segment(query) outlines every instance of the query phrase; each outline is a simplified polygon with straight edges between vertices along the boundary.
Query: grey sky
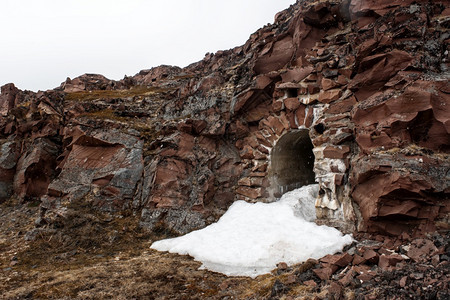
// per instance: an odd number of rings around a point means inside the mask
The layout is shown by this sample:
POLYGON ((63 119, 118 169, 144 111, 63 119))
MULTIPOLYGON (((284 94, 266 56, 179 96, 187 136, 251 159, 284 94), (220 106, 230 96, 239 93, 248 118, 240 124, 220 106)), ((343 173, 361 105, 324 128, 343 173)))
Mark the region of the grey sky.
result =
POLYGON ((67 77, 73 78, 85 73, 100 73, 111 79, 121 79, 125 75, 134 75, 140 70, 163 64, 177 65, 182 67, 202 59, 205 53, 232 48, 243 44, 254 31, 268 23, 272 23, 275 14, 293 4, 295 0, 65 0, 0 0, 0 34, 2 41, 0 48, 0 85, 13 81, 20 89, 44 90, 56 87, 67 77))

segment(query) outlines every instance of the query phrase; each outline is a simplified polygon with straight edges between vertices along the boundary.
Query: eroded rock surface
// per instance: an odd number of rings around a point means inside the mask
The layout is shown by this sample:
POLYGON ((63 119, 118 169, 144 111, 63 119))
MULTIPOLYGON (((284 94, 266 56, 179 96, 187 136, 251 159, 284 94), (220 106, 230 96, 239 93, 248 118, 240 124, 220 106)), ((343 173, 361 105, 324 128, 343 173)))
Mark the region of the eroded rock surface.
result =
MULTIPOLYGON (((447 1, 330 1, 300 1, 276 15, 274 24, 265 26, 253 34, 243 46, 206 55, 204 59, 185 68, 162 66, 143 71, 119 81, 110 80, 101 75, 87 74, 66 81, 53 91, 37 92, 21 91, 11 84, 4 86, 0 97, 0 200, 9 198, 13 191, 21 200, 39 199, 46 210, 58 209, 73 201, 83 201, 104 211, 115 212, 130 210, 141 215, 141 225, 150 229, 167 230, 178 234, 202 227, 217 219, 234 200, 273 201, 277 193, 274 183, 273 149, 285 134, 307 129, 313 146, 314 162, 310 167, 321 189, 316 203, 317 222, 336 226, 345 231, 366 231, 397 235, 407 232, 417 234, 449 226, 450 160, 449 11, 447 1)), ((395 258, 388 257, 383 264, 390 264, 395 258)))

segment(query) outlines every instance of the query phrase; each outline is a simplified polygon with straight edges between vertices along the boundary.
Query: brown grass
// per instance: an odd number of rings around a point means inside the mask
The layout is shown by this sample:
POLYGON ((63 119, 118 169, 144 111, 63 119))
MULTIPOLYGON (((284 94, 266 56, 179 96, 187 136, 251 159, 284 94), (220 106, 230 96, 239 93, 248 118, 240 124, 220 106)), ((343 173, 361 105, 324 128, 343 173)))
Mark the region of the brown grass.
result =
MULTIPOLYGON (((138 225, 138 217, 126 212, 113 216, 92 210, 87 202, 79 201, 68 205, 69 213, 53 218, 53 225, 57 230, 42 234, 34 242, 25 242, 23 238, 24 233, 34 228, 33 223, 38 214, 38 207, 30 207, 26 204, 1 204, 0 211, 0 262, 3 272, 0 272, 0 299, 224 299, 269 299, 275 280, 285 282, 288 275, 303 269, 300 266, 282 274, 268 274, 252 279, 245 277, 228 277, 221 274, 198 269, 201 265, 190 257, 154 251, 149 248, 153 240, 165 238, 142 230, 138 225), (10 261, 13 256, 17 257, 18 264, 10 267, 10 261)), ((291 290, 290 295, 307 295, 309 290, 300 284, 289 285, 291 290)))
POLYGON ((152 121, 147 119, 141 119, 129 117, 124 117, 117 114, 115 110, 107 108, 109 109, 105 109, 91 112, 84 113, 78 116, 80 118, 85 118, 101 120, 106 121, 110 120, 116 122, 114 124, 121 123, 127 128, 131 128, 136 130, 140 133, 140 137, 144 142, 144 152, 149 147, 150 143, 154 141, 159 135, 159 132, 155 129, 152 121))
POLYGON ((70 101, 82 101, 103 100, 119 98, 123 98, 141 96, 149 96, 161 93, 169 92, 174 90, 174 88, 162 87, 135 86, 129 89, 123 90, 101 90, 85 91, 69 93, 65 95, 65 100, 70 101))

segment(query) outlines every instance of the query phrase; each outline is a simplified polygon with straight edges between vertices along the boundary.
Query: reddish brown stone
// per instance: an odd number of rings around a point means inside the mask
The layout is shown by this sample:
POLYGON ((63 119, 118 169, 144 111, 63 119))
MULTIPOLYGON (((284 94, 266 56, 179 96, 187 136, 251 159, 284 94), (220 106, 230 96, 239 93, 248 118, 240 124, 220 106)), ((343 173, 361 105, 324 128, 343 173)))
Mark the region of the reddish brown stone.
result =
POLYGON ((353 270, 348 270, 345 274, 339 281, 340 284, 344 287, 348 286, 353 280, 355 275, 353 270))
POLYGON ((171 183, 178 185, 178 180, 186 178, 187 172, 186 174, 187 167, 186 163, 180 160, 168 159, 166 164, 159 167, 156 172, 155 177, 155 183, 162 185, 167 185, 171 183))
POLYGON ((298 108, 295 113, 296 119, 297 121, 299 126, 304 125, 305 123, 306 110, 306 106, 302 104, 298 108))
POLYGON ((281 100, 277 100, 272 103, 272 108, 274 112, 278 112, 284 109, 284 102, 281 100))
POLYGON ((262 153, 263 153, 267 155, 270 153, 268 149, 265 147, 261 145, 258 145, 257 149, 262 153))
POLYGON ((312 95, 320 92, 320 86, 316 83, 309 83, 307 86, 307 90, 308 94, 312 95))
POLYGON ((321 135, 313 139, 312 140, 313 145, 316 147, 320 146, 325 143, 330 141, 330 137, 327 135, 321 135))
POLYGON ((13 109, 18 103, 18 99, 15 99, 18 97, 19 93, 19 89, 18 89, 14 86, 15 85, 11 83, 9 84, 4 85, 1 87, 0 100, 0 116, 7 116, 11 109, 13 109))
POLYGON ((342 94, 342 93, 341 89, 331 89, 333 90, 322 91, 320 92, 318 101, 325 104, 338 100, 342 94))
POLYGON ((349 82, 348 81, 347 77, 343 75, 339 75, 337 81, 338 84, 341 85, 345 85, 349 82))
POLYGON ((268 51, 258 58, 255 64, 254 71, 258 74, 267 73, 271 71, 275 71, 281 69, 284 65, 288 63, 294 53, 293 42, 291 36, 287 36, 281 40, 274 43, 270 50, 270 52, 268 51))
MULTIPOLYGON (((267 182, 267 179, 260 177, 251 177, 250 180, 251 186, 256 187, 266 187, 268 186, 266 180, 267 182)), ((268 166, 266 165, 265 165, 266 167, 268 166)), ((263 166, 259 167, 262 168, 262 167, 263 166)))
MULTIPOLYGON (((43 139, 37 141, 31 151, 23 153, 22 157, 18 160, 16 168, 16 174, 14 178, 14 190, 17 196, 22 199, 27 198, 41 197, 46 194, 48 187, 55 172, 56 164, 56 160, 58 149, 56 145, 49 140, 43 139)), ((105 163, 111 160, 112 156, 105 152, 105 159, 100 161, 101 155, 96 151, 97 149, 88 153, 99 159, 99 163, 97 160, 84 160, 90 156, 86 153, 77 163, 81 164, 80 168, 88 168, 95 165, 105 163)), ((118 149, 116 148, 111 152, 114 152, 118 149)))
POLYGON ((336 299, 342 299, 343 289, 339 282, 337 282, 333 281, 333 283, 332 281, 328 290, 335 298, 336 299))
POLYGON ((366 273, 370 271, 371 267, 366 265, 357 265, 359 266, 354 266, 353 265, 352 270, 355 272, 359 274, 366 273))
POLYGON ((318 78, 316 73, 313 73, 309 75, 305 78, 305 81, 310 82, 316 82, 318 78))
POLYGON ((351 76, 353 72, 352 68, 342 68, 344 69, 339 69, 339 74, 340 74, 346 78, 348 80, 351 76))
POLYGON ((357 279, 358 279, 362 282, 366 282, 372 280, 374 276, 368 273, 364 273, 366 274, 362 274, 358 276, 357 275, 357 279))
POLYGON ((327 78, 323 78, 321 82, 322 88, 322 89, 326 91, 332 89, 338 85, 335 81, 327 78))
POLYGON ((313 67, 306 67, 304 68, 300 68, 290 69, 281 75, 283 83, 284 82, 299 82, 305 78, 310 75, 313 70, 313 67))
POLYGON ((384 15, 389 9, 387 8, 402 6, 409 6, 414 0, 406 0, 398 2, 393 2, 388 0, 374 1, 362 1, 352 0, 350 4, 350 11, 353 17, 361 15, 365 15, 371 13, 375 13, 379 15, 384 15))
MULTIPOLYGON (((423 165, 420 160, 414 159, 409 160, 402 158, 397 159, 395 154, 387 161, 380 162, 377 158, 372 156, 368 164, 369 159, 362 159, 366 162, 363 164, 353 162, 353 168, 358 170, 359 175, 350 177, 351 184, 355 186, 352 196, 360 206, 361 213, 369 226, 377 226, 373 230, 384 231, 392 235, 399 235, 411 228, 410 223, 405 223, 400 220, 393 222, 386 220, 375 224, 370 221, 371 218, 376 218, 381 215, 385 217, 402 215, 412 218, 427 220, 433 220, 439 215, 438 211, 435 207, 428 205, 423 205, 424 201, 433 201, 432 199, 428 200, 426 194, 422 192, 433 188, 434 187, 443 190, 444 182, 437 178, 430 181, 430 177, 420 168, 412 173, 408 172, 403 172, 402 170, 413 170, 416 165, 423 165), (408 196, 403 200, 401 191, 409 190, 408 196), (359 177, 369 173, 371 174, 371 178, 363 177, 359 177), (379 173, 372 173, 375 169, 379 173), (423 200, 415 201, 414 198, 423 200)), ((440 164, 436 161, 432 164, 427 165, 438 173, 441 172, 439 166, 432 167, 433 164, 440 164)), ((444 173, 441 173, 443 178, 445 177, 444 173)), ((427 222, 423 222, 426 227, 427 222)))
POLYGON ((261 132, 256 132, 255 135, 258 141, 262 144, 266 146, 271 148, 272 146, 272 145, 267 139, 267 138, 262 135, 261 132))
POLYGON ((265 172, 253 172, 248 176, 255 177, 266 177, 267 175, 267 173, 265 172))
POLYGON ((236 125, 235 130, 235 132, 238 137, 246 136, 249 132, 249 128, 245 125, 239 120, 238 120, 235 125, 236 125))
POLYGON ((334 273, 332 269, 330 268, 320 268, 318 269, 313 269, 313 271, 320 279, 324 280, 328 280, 330 279, 332 274, 334 273))
POLYGON ((207 127, 207 122, 204 120, 192 120, 193 132, 198 135, 199 134, 207 127))
POLYGON ((332 270, 333 274, 337 271, 340 267, 334 264, 329 263, 325 262, 322 262, 322 268, 330 268, 332 270))
POLYGON ((268 167, 268 163, 265 163, 261 164, 257 164, 252 168, 252 172, 264 172, 266 171, 268 167))
POLYGON ((424 262, 428 260, 428 258, 434 256, 437 252, 438 254, 438 250, 436 247, 433 242, 427 239, 415 239, 410 245, 409 249, 407 252, 407 256, 417 262, 424 262))
POLYGON ((275 145, 278 139, 278 135, 271 130, 269 131, 264 129, 260 131, 265 135, 265 136, 267 140, 271 145, 275 145))
POLYGON ((276 89, 278 90, 282 90, 286 92, 297 91, 302 87, 302 85, 298 83, 291 82, 288 82, 284 83, 279 83, 276 85, 276 89))
POLYGON ((241 186, 237 188, 236 192, 239 194, 252 199, 256 199, 261 197, 262 195, 262 189, 260 188, 252 188, 244 186, 241 186))
MULTIPOLYGON (((245 145, 249 145, 250 147, 254 149, 258 147, 260 144, 255 136, 252 136, 245 138, 243 141, 245 145)), ((243 149, 243 146, 242 147, 243 149)))
POLYGON ((254 153, 253 155, 254 150, 250 146, 246 145, 240 153, 240 157, 243 159, 253 159, 254 157, 254 153))
POLYGON ((383 255, 379 256, 379 260, 378 265, 381 269, 386 270, 387 270, 391 267, 395 267, 397 263, 398 263, 404 260, 402 256, 397 254, 393 254, 391 255, 383 255))
POLYGON ((277 268, 280 270, 285 270, 289 267, 288 266, 285 262, 281 262, 277 264, 277 268))
POLYGON ((284 100, 284 104, 287 109, 293 111, 297 109, 300 105, 300 100, 299 102, 298 98, 288 98, 284 100))
POLYGON ((251 179, 248 177, 243 177, 245 178, 241 178, 238 182, 238 185, 243 186, 252 186, 251 179))
POLYGON ((271 80, 270 76, 265 75, 261 75, 256 78, 255 89, 259 89, 262 90, 266 88, 266 87, 272 83, 272 78, 271 80))
POLYGON ((335 185, 340 186, 341 186, 345 183, 344 182, 345 175, 341 174, 335 174, 334 177, 334 181, 335 185))
POLYGON ((236 99, 237 99, 234 105, 234 113, 236 113, 246 104, 249 99, 253 96, 254 92, 253 90, 247 90, 238 95, 236 99))
POLYGON ((289 121, 290 127, 292 129, 297 129, 298 127, 297 123, 296 125, 296 121, 295 119, 296 117, 294 112, 287 112, 286 116, 289 121))
POLYGON ((281 135, 285 128, 283 124, 277 117, 271 116, 266 120, 268 120, 270 127, 274 133, 278 134, 276 135, 281 135))
POLYGON ((289 130, 290 128, 290 124, 287 116, 285 112, 281 112, 279 118, 280 121, 283 125, 285 130, 289 130))
POLYGON ((405 276, 401 278, 399 282, 399 286, 403 288, 406 286, 407 282, 408 276, 405 276))
POLYGON ((310 280, 303 282, 304 285, 312 287, 316 287, 317 285, 317 283, 313 280, 310 280))
POLYGON ((290 275, 289 274, 284 282, 284 284, 288 284, 286 285, 292 284, 297 282, 297 277, 295 275, 291 274, 290 275))
POLYGON ((370 249, 366 249, 366 250, 363 255, 363 258, 368 262, 375 264, 378 262, 379 256, 374 250, 370 249))
POLYGON ((350 112, 356 104, 357 102, 355 96, 351 96, 347 98, 346 99, 334 102, 333 105, 332 105, 327 108, 326 108, 325 112, 329 114, 334 114, 350 112))
POLYGON ((307 112, 304 123, 305 127, 309 128, 310 127, 311 127, 314 117, 314 109, 313 107, 309 107, 309 110, 307 112))
POLYGON ((245 120, 248 122, 253 122, 258 121, 270 114, 271 110, 276 110, 272 104, 271 106, 268 102, 267 104, 262 104, 252 108, 247 111, 244 112, 245 120))
POLYGON ((335 147, 329 146, 325 147, 323 151, 323 153, 324 157, 329 158, 338 159, 342 159, 346 157, 350 151, 350 147, 345 145, 343 146, 335 147))
POLYGON ((254 154, 254 158, 257 160, 267 160, 267 155, 265 153, 261 153, 260 151, 255 150, 253 154, 254 154))
POLYGON ((360 89, 359 97, 361 100, 373 94, 376 90, 387 82, 389 78, 390 78, 399 71, 404 69, 413 62, 413 57, 407 52, 398 50, 394 50, 387 53, 377 54, 364 58, 361 62, 359 72, 353 79, 349 85, 349 88, 353 90, 360 89))
POLYGON ((344 254, 330 255, 328 255, 319 260, 322 262, 328 263, 339 267, 344 267, 351 263, 353 259, 353 258, 350 254, 346 253, 342 253, 344 254))

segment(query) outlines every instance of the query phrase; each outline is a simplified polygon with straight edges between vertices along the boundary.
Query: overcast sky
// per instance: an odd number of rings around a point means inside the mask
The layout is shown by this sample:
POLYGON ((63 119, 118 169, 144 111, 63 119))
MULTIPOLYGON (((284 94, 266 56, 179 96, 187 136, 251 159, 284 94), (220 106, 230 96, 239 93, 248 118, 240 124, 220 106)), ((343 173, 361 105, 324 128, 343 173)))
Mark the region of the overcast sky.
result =
POLYGON ((295 2, 295 0, 0 0, 0 86, 13 81, 19 88, 37 91, 56 87, 68 77, 73 78, 85 73, 98 73, 112 79, 121 79, 126 75, 133 75, 141 70, 164 64, 184 66, 202 59, 207 52, 229 49, 243 44, 254 31, 268 23, 273 23, 274 15, 295 2))

